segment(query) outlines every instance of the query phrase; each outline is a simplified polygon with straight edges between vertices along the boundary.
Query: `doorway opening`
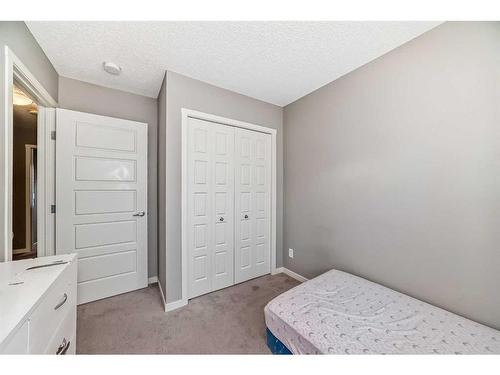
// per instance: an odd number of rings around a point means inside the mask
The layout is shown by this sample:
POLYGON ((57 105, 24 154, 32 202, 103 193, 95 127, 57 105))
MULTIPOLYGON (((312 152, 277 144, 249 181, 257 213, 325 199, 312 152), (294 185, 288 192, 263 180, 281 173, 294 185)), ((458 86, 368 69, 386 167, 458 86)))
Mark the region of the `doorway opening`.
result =
POLYGON ((13 174, 12 217, 12 256, 14 260, 33 258, 37 257, 38 240, 37 227, 37 174, 37 139, 38 105, 35 100, 26 93, 15 80, 13 90, 13 149, 12 170, 13 174))
POLYGON ((0 167, 3 179, 0 184, 0 262, 23 258, 40 257, 55 254, 55 141, 55 108, 58 104, 9 47, 5 46, 0 52, 0 67, 2 71, 0 82, 0 115, 5 121, 5 126, 0 126, 0 148, 5 151, 0 153, 0 167), (14 142, 18 143, 18 136, 26 126, 31 129, 31 140, 24 143, 14 151, 14 142), (14 208, 14 199, 21 209, 14 208), (14 184, 14 173, 18 182, 14 184), (18 221, 14 230, 14 220, 18 221), (17 251, 14 257, 14 247, 17 251))

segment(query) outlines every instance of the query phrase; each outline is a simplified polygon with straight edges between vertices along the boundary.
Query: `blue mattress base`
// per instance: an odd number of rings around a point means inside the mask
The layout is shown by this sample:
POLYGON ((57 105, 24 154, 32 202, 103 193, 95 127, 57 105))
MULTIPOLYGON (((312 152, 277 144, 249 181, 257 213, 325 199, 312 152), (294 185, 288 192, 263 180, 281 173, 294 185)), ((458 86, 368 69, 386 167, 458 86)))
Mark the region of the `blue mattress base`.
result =
POLYGON ((292 353, 279 339, 275 337, 273 333, 266 327, 267 345, 273 354, 292 354, 292 353))

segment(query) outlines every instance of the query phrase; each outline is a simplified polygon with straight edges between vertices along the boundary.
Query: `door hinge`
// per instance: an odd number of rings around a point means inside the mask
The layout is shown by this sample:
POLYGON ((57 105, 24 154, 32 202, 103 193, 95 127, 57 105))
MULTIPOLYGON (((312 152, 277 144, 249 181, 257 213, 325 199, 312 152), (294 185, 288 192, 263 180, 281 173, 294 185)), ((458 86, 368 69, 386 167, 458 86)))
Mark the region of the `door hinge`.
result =
POLYGON ((51 131, 51 140, 56 140, 56 131, 51 131))
POLYGON ((51 205, 50 208, 50 213, 56 213, 56 205, 51 205))

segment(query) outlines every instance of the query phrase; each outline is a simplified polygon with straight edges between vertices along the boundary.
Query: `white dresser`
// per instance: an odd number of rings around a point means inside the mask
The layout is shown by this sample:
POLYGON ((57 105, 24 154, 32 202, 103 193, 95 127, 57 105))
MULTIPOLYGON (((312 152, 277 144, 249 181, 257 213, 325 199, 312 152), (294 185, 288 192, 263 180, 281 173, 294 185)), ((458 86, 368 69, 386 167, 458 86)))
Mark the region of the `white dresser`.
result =
POLYGON ((77 259, 74 254, 70 254, 11 262, 0 263, 0 354, 74 354, 76 341, 76 325, 77 259))

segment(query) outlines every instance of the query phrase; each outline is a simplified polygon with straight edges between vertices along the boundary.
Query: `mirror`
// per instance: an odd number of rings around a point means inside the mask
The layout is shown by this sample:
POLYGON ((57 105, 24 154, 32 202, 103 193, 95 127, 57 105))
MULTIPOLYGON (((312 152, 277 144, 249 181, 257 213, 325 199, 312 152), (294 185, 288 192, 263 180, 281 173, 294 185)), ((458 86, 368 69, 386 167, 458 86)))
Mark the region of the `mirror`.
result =
POLYGON ((38 105, 15 82, 13 89, 13 157, 12 161, 13 177, 12 224, 13 236, 12 240, 13 260, 33 258, 37 256, 37 127, 38 105))

